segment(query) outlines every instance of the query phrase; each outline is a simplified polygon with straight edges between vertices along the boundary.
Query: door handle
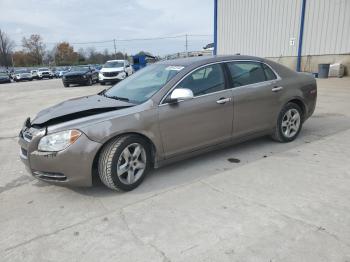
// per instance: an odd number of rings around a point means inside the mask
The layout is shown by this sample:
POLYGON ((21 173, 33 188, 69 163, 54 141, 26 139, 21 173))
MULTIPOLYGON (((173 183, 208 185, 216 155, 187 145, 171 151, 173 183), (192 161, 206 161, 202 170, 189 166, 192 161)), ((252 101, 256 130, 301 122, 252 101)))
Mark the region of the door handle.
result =
POLYGON ((229 102, 233 99, 231 98, 221 98, 215 102, 218 104, 226 104, 224 103, 229 102))
POLYGON ((278 92, 284 89, 283 88, 282 86, 276 86, 272 88, 272 92, 278 92))

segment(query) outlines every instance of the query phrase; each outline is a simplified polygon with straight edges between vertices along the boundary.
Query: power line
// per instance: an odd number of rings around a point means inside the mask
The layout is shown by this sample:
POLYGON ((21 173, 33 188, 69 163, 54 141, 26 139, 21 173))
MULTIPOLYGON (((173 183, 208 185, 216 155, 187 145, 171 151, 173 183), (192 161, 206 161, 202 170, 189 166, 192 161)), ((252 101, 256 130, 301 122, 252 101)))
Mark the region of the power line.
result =
MULTIPOLYGON (((78 42, 67 42, 73 45, 80 45, 93 44, 110 43, 114 45, 116 41, 121 42, 143 41, 161 40, 170 39, 184 38, 191 37, 212 37, 212 35, 210 34, 182 34, 184 35, 166 36, 155 37, 143 38, 138 38, 120 39, 116 38, 109 40, 98 41, 78 42)), ((45 44, 52 45, 53 45, 57 44, 61 42, 66 42, 64 41, 58 41, 56 42, 45 42, 45 44)), ((17 43, 15 46, 20 46, 22 45, 17 43)))

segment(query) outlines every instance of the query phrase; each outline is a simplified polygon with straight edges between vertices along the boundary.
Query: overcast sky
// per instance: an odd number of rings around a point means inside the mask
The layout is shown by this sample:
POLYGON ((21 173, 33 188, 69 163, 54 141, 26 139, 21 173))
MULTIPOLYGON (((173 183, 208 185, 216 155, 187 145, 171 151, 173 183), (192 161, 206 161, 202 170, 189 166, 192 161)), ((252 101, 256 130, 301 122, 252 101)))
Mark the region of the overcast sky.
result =
MULTIPOLYGON (((172 36, 188 34, 213 35, 213 0, 45 0, 0 0, 0 28, 8 34, 10 38, 20 45, 22 37, 35 33, 42 36, 48 49, 52 49, 55 42, 64 41, 75 43, 110 40, 116 38, 118 50, 132 54, 143 49, 158 55, 185 51, 185 37, 180 39, 124 42, 118 41, 118 39, 145 38, 163 36, 172 36)), ((199 50, 205 45, 212 42, 213 36, 189 37, 189 50, 199 50)), ((113 43, 97 43, 95 44, 75 44, 75 48, 94 46, 98 50, 106 49, 113 50, 113 43)))

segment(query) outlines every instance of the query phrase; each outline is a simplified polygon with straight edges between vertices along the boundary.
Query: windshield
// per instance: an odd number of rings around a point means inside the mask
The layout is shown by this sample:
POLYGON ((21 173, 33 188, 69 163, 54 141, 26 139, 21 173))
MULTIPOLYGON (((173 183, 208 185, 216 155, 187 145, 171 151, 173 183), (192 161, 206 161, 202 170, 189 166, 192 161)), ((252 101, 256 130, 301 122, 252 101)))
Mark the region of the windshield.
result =
POLYGON ((103 68, 113 68, 124 67, 124 63, 119 61, 113 61, 109 62, 106 62, 103 66, 103 68))
POLYGON ((46 68, 40 68, 39 70, 40 72, 44 71, 48 71, 50 69, 46 68))
POLYGON ((138 104, 146 101, 158 91, 184 67, 177 66, 172 66, 160 64, 154 64, 148 66, 115 85, 109 89, 104 93, 105 96, 117 99, 126 100, 138 104))
POLYGON ((84 72, 89 70, 89 67, 88 66, 84 67, 86 66, 80 66, 76 67, 72 67, 70 71, 73 72, 78 72, 79 71, 84 72))

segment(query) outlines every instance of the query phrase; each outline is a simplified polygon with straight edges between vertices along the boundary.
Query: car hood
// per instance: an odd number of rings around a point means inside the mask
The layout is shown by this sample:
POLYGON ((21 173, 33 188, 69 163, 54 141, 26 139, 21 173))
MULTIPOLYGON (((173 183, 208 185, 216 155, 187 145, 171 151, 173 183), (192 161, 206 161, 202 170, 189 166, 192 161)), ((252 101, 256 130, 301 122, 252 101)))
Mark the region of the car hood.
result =
POLYGON ((89 72, 87 71, 77 71, 75 72, 69 72, 65 73, 65 76, 79 76, 84 75, 89 72))
POLYGON ((116 68, 102 68, 100 71, 101 73, 106 72, 119 72, 124 71, 124 68, 122 67, 118 67, 116 68))
POLYGON ((35 118, 31 121, 31 125, 44 126, 56 124, 80 118, 88 116, 107 112, 121 109, 129 107, 136 105, 134 104, 118 100, 112 99, 99 95, 92 95, 68 100, 43 110, 39 112, 35 118))

